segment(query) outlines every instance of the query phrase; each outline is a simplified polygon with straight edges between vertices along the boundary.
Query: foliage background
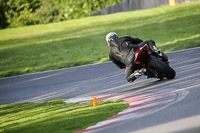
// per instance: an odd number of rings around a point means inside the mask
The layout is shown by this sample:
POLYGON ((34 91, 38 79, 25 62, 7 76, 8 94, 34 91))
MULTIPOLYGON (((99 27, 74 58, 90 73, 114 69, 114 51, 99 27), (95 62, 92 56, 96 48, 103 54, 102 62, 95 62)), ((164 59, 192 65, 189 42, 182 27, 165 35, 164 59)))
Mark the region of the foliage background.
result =
POLYGON ((88 16, 106 7, 113 5, 122 1, 123 0, 108 0, 110 1, 104 0, 0 0, 0 29, 10 27, 16 27, 29 25, 40 24, 44 24, 53 22, 57 22, 67 20, 81 18, 88 16))
POLYGON ((200 2, 194 2, 187 4, 180 4, 174 7, 166 6, 145 10, 141 10, 129 12, 116 13, 110 15, 94 16, 78 19, 47 24, 34 25, 22 27, 4 29, 0 30, 0 77, 3 77, 22 74, 70 67, 108 61, 108 56, 109 48, 105 40, 105 35, 111 31, 115 31, 119 36, 128 35, 145 40, 154 40, 159 49, 160 49, 164 52, 172 51, 200 46, 200 6, 200 2))

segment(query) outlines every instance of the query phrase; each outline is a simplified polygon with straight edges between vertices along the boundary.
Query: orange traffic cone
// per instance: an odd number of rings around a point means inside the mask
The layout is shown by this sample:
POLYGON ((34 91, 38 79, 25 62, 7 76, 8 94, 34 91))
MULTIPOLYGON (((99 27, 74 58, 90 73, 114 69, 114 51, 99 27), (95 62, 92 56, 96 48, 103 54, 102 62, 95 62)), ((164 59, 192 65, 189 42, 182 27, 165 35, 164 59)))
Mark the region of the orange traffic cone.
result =
POLYGON ((93 106, 98 106, 98 103, 96 97, 94 97, 93 100, 93 106))

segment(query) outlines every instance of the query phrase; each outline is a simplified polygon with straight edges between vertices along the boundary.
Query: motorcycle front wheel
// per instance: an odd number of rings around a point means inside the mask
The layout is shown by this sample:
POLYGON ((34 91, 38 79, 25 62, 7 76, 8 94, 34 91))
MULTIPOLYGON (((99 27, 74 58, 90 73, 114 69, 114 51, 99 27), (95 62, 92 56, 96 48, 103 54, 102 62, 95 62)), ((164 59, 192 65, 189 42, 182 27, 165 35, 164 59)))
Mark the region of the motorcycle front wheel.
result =
POLYGON ((167 64, 162 61, 151 55, 150 55, 148 60, 147 63, 149 66, 149 67, 153 68, 159 72, 160 73, 164 75, 164 77, 166 77, 168 79, 172 79, 176 76, 176 72, 167 64))

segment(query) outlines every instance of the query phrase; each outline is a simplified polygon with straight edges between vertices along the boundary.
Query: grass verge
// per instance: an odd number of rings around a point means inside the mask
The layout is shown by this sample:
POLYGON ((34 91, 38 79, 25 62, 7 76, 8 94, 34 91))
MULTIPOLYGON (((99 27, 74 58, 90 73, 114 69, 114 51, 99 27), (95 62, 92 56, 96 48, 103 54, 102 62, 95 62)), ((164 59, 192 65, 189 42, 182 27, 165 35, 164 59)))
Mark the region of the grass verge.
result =
POLYGON ((0 77, 3 77, 28 73, 62 68, 107 61, 108 47, 105 41, 106 34, 111 31, 115 31, 119 36, 128 35, 140 38, 144 40, 153 39, 157 44, 157 46, 166 52, 200 46, 200 2, 194 2, 187 4, 183 4, 172 7, 166 6, 152 9, 129 12, 118 13, 110 15, 101 16, 97 16, 74 20, 62 22, 43 25, 39 25, 16 28, 0 30, 0 77))
POLYGON ((55 100, 41 103, 30 103, 14 104, 0 105, 0 133, 68 133, 85 129, 89 126, 96 124, 97 122, 105 120, 110 117, 114 115, 128 107, 128 103, 121 101, 113 101, 99 102, 99 106, 93 107, 92 103, 88 103, 78 104, 80 103, 67 104, 63 102, 65 100, 55 100))

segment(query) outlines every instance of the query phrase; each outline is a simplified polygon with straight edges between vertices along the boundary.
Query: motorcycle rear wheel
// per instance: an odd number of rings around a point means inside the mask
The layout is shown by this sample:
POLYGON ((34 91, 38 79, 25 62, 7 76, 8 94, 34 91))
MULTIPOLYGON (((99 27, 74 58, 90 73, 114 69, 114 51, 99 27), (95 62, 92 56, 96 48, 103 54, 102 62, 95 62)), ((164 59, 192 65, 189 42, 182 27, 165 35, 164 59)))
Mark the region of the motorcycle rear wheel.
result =
POLYGON ((156 70, 160 73, 164 75, 167 79, 172 79, 176 76, 176 72, 167 64, 162 61, 151 55, 150 54, 149 59, 147 63, 150 67, 155 69, 156 70))

